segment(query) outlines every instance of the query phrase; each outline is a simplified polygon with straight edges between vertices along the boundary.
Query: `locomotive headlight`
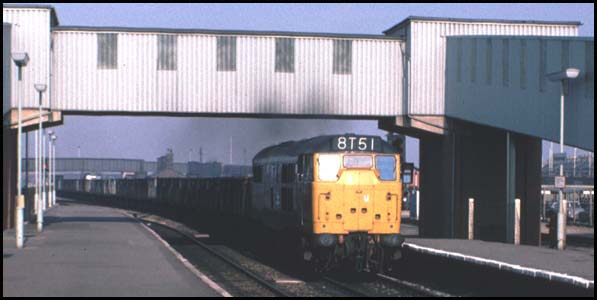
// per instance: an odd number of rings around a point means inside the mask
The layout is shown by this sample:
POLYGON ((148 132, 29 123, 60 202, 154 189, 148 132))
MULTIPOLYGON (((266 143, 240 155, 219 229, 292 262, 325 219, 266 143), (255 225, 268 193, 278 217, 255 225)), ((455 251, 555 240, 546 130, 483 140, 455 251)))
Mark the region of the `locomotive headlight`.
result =
POLYGON ((319 234, 314 237, 315 243, 317 246, 324 247, 328 247, 333 246, 336 242, 336 236, 329 234, 319 234))

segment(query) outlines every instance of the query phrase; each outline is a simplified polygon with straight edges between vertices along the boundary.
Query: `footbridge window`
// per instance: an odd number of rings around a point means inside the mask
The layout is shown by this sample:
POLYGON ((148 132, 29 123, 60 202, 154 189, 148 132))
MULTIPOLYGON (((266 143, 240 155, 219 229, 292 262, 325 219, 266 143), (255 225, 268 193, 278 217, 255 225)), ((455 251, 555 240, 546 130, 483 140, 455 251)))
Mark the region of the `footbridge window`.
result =
POLYGON ((117 52, 118 41, 116 33, 98 33, 97 38, 98 52, 97 50, 98 66, 99 69, 117 69, 117 52))
POLYGON ((351 74, 352 52, 352 40, 334 40, 333 49, 333 74, 351 74))
POLYGON ((177 35, 158 35, 158 70, 177 70, 177 35))
POLYGON ((276 46, 275 51, 276 55, 275 66, 275 72, 280 72, 293 73, 294 71, 294 39, 290 38, 276 38, 276 46))
POLYGON ((236 37, 217 37, 217 71, 236 71, 236 37))

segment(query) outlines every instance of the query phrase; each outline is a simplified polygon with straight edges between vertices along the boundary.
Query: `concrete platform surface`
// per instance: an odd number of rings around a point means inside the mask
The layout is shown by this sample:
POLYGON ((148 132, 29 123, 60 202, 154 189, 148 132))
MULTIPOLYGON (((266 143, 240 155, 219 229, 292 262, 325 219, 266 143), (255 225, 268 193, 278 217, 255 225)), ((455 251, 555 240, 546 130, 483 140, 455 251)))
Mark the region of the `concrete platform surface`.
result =
POLYGON ((448 239, 430 239, 411 237, 407 237, 405 246, 411 250, 432 255, 443 256, 472 263, 494 267, 526 275, 559 281, 589 288, 594 288, 594 250, 586 248, 577 248, 561 251, 540 247, 509 244, 476 240, 448 239))
POLYGON ((85 205, 73 202, 63 202, 62 204, 47 211, 44 232, 37 234, 35 224, 27 224, 25 230, 25 248, 16 250, 14 229, 3 231, 3 296, 209 296, 216 297, 220 295, 198 278, 189 270, 154 236, 135 220, 109 208, 85 205))

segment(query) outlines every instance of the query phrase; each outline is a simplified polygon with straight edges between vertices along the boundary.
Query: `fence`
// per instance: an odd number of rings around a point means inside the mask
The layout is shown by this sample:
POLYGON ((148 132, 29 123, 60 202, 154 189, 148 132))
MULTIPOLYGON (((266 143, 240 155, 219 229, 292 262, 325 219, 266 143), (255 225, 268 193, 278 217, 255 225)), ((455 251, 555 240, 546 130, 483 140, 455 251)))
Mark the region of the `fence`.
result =
MULTIPOLYGON (((567 207, 567 215, 568 223, 580 225, 588 225, 592 226, 594 223, 594 186, 578 186, 576 187, 569 187, 564 190, 563 197, 568 202, 567 207)), ((543 186, 541 192, 542 196, 541 207, 541 216, 542 220, 547 221, 547 216, 550 211, 558 211, 559 191, 551 186, 543 186)))

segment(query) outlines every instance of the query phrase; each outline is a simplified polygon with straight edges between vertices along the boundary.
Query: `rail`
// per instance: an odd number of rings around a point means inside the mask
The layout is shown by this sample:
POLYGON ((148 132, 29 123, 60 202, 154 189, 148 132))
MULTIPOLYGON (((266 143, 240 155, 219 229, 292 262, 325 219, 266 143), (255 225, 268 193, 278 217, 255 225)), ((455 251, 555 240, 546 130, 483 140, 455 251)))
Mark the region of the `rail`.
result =
POLYGON ((171 227, 152 221, 146 220, 141 218, 137 218, 140 222, 152 224, 154 226, 162 227, 174 232, 195 244, 208 252, 222 261, 226 263, 253 280, 270 291, 274 294, 279 297, 291 297, 293 296, 280 289, 266 280, 223 255, 214 250, 208 245, 181 231, 171 227))

